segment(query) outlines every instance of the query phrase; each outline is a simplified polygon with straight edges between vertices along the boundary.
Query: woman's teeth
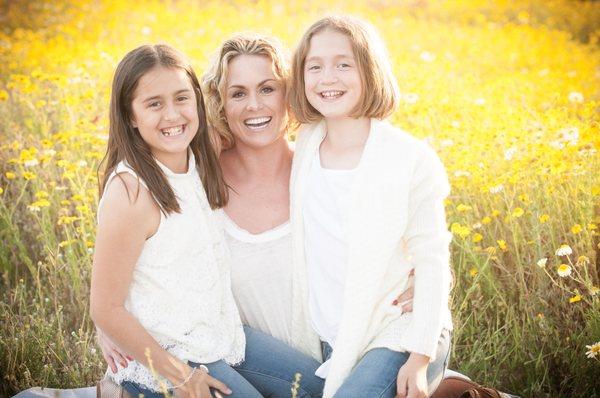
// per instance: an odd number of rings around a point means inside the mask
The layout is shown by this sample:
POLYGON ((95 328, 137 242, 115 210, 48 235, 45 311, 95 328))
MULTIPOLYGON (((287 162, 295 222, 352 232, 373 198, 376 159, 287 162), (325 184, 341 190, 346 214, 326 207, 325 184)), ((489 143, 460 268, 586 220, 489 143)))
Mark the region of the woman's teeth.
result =
POLYGON ((335 91, 331 90, 333 91, 325 91, 320 93, 321 96, 326 99, 332 99, 337 98, 343 95, 345 93, 342 91, 335 91))
POLYGON ((245 120, 244 123, 246 126, 252 129, 259 129, 265 126, 270 122, 272 118, 270 117, 260 117, 258 118, 253 118, 245 120))
POLYGON ((181 126, 173 127, 167 129, 163 129, 161 130, 162 134, 168 137, 171 137, 176 136, 182 134, 184 130, 184 126, 182 124, 181 126))

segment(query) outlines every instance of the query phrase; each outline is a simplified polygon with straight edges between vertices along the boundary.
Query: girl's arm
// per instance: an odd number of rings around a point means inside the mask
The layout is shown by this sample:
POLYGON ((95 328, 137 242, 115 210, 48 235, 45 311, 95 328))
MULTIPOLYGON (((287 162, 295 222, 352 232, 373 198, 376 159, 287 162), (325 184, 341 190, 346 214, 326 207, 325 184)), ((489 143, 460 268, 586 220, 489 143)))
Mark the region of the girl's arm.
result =
MULTIPOLYGON (((139 185, 133 176, 123 173, 120 178, 113 179, 105 194, 99 220, 93 264, 90 303, 90 312, 94 323, 106 333, 115 343, 136 360, 145 366, 149 366, 147 351, 157 372, 175 385, 182 383, 192 371, 191 367, 163 349, 124 306, 132 279, 134 268, 146 240, 155 233, 160 222, 159 210, 150 193, 139 185), (134 197, 139 188, 139 196, 134 197)), ((206 384, 213 378, 198 370, 193 377, 180 391, 197 397, 195 391, 208 390, 206 384)), ((226 386, 221 385, 223 392, 229 391, 226 386)))

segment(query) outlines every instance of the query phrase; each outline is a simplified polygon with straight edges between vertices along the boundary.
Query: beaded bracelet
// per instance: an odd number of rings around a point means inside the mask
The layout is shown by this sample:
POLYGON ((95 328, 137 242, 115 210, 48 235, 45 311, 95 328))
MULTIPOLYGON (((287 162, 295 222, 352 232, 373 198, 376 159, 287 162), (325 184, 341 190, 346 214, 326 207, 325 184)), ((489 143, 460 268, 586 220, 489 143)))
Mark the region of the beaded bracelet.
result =
POLYGON ((198 368, 200 368, 206 372, 208 375, 209 371, 208 369, 205 365, 201 364, 197 367, 192 367, 192 369, 184 381, 172 387, 172 389, 177 389, 181 387, 187 383, 192 377, 198 368))

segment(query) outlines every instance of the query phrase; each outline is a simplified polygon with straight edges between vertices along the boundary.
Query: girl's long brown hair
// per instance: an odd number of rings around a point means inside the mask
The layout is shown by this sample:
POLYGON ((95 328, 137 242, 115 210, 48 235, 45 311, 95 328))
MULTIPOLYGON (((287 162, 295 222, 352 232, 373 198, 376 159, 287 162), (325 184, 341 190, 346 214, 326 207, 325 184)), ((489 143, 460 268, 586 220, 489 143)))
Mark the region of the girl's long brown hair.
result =
POLYGON ((118 65, 113 80, 110 107, 110 121, 108 145, 106 154, 100 165, 98 170, 104 169, 99 186, 101 196, 111 174, 119 162, 125 160, 145 183, 162 211, 165 215, 181 211, 178 201, 166 177, 152 156, 150 148, 130 122, 133 120, 132 105, 133 95, 141 77, 156 66, 183 69, 190 79, 196 96, 199 125, 197 132, 190 143, 191 150, 195 157, 196 165, 211 208, 213 209, 225 206, 228 199, 228 193, 215 150, 211 144, 207 128, 205 108, 199 82, 190 64, 183 55, 168 45, 143 45, 129 52, 118 65))

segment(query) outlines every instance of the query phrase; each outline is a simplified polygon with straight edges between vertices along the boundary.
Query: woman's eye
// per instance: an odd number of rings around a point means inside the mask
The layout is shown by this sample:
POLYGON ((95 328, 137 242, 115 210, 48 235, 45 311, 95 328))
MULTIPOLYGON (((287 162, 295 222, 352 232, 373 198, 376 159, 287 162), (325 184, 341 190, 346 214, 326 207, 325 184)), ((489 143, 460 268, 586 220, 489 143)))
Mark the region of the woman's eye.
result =
POLYGON ((187 96, 179 96, 178 98, 177 96, 177 101, 182 102, 183 102, 189 99, 189 97, 187 96))
POLYGON ((264 86, 261 90, 262 93, 268 94, 274 91, 274 88, 267 86, 265 88, 264 86))
POLYGON ((153 108, 159 107, 160 106, 160 102, 158 101, 154 101, 150 103, 149 102, 148 107, 153 108))
POLYGON ((232 93, 232 98, 242 98, 244 95, 244 93, 240 91, 239 91, 232 93))
POLYGON ((310 71, 316 71, 320 69, 320 66, 316 65, 311 65, 313 66, 309 66, 308 69, 310 71))
POLYGON ((337 66, 342 69, 349 68, 350 66, 350 64, 346 63, 342 63, 337 66))

